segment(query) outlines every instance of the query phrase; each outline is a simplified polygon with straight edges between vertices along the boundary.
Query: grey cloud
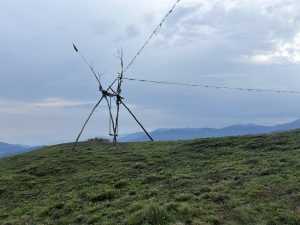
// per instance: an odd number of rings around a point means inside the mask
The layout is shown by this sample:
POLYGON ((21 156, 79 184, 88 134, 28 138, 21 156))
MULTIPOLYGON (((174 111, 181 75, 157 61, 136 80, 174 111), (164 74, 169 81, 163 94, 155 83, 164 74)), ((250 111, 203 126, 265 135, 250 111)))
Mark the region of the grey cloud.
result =
POLYGON ((109 35, 109 33, 116 25, 114 21, 102 21, 97 23, 96 23, 92 25, 92 29, 93 29, 92 33, 96 35, 109 35))
MULTIPOLYGON (((208 11, 201 11, 201 7, 196 5, 186 8, 182 7, 176 11, 175 15, 168 20, 166 25, 162 32, 167 42, 173 38, 177 39, 174 43, 178 45, 189 44, 197 45, 197 43, 213 41, 215 45, 223 45, 232 46, 234 51, 239 51, 238 57, 245 54, 251 54, 256 52, 274 48, 274 41, 283 40, 287 41, 293 39, 299 31, 299 24, 295 24, 297 14, 293 13, 289 14, 285 12, 284 7, 280 4, 273 6, 272 13, 266 13, 263 7, 258 10, 255 8, 237 7, 228 12, 224 7, 224 3, 217 4, 208 11)), ((296 0, 285 3, 295 8, 300 7, 296 0)))
POLYGON ((115 39, 118 42, 131 39, 138 36, 139 34, 138 28, 135 25, 131 24, 132 25, 128 25, 125 29, 124 32, 115 39))
POLYGON ((126 30, 126 34, 127 38, 131 38, 137 36, 139 33, 137 28, 133 25, 128 25, 130 26, 127 26, 126 30))

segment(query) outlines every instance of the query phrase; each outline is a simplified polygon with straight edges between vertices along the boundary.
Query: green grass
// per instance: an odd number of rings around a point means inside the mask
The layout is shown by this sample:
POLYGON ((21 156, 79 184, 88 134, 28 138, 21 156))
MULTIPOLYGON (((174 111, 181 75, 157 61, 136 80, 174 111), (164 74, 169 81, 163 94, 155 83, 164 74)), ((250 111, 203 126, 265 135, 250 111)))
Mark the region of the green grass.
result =
POLYGON ((106 225, 110 224, 139 225, 173 225, 264 224, 268 225, 285 224, 300 224, 300 130, 291 132, 268 135, 219 138, 169 142, 121 144, 118 150, 114 149, 111 143, 102 143, 95 141, 80 143, 76 151, 72 151, 72 145, 67 144, 48 147, 27 154, 0 159, 0 224, 97 224, 106 225))

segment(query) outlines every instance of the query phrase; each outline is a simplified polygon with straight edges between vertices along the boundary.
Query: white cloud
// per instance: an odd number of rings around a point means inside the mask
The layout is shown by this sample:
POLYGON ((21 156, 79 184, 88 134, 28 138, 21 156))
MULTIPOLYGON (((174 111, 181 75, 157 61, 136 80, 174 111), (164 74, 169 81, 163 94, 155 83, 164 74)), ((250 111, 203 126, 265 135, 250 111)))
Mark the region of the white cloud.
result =
POLYGON ((48 98, 38 102, 30 103, 27 105, 31 107, 46 108, 57 108, 74 107, 78 107, 90 104, 91 104, 95 103, 91 101, 73 100, 69 100, 57 98, 48 98))
POLYGON ((28 114, 36 112, 40 112, 40 110, 49 109, 57 109, 64 108, 77 107, 81 107, 92 104, 96 103, 92 101, 76 100, 71 100, 56 98, 46 98, 48 99, 44 99, 37 101, 14 101, 2 99, 0 99, 0 114, 28 114))
POLYGON ((292 63, 299 64, 300 62, 300 34, 299 32, 291 42, 286 42, 282 40, 281 41, 277 41, 275 45, 275 49, 254 55, 249 57, 250 61, 260 64, 279 64, 292 63))

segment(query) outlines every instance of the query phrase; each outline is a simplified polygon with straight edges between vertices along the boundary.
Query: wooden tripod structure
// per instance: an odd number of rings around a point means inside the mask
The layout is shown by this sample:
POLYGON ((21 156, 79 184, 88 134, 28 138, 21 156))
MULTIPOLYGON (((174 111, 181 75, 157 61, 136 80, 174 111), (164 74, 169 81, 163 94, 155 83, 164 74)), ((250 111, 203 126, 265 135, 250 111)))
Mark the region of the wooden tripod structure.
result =
POLYGON ((92 65, 88 63, 84 57, 79 51, 77 47, 73 43, 74 50, 80 55, 82 59, 89 68, 95 77, 99 85, 99 90, 102 94, 100 99, 95 106, 85 122, 74 144, 73 150, 75 149, 80 137, 86 126, 91 117, 103 99, 106 101, 109 111, 110 122, 109 123, 110 130, 109 134, 113 137, 113 142, 117 147, 117 142, 119 122, 119 114, 121 105, 125 107, 130 114, 143 130, 150 140, 153 141, 152 137, 149 134, 143 126, 132 112, 124 102, 124 100, 121 95, 121 88, 124 77, 123 76, 126 71, 133 65, 137 58, 146 47, 152 38, 155 37, 166 20, 170 15, 181 0, 176 0, 173 6, 163 18, 156 28, 151 34, 127 66, 124 69, 123 58, 123 53, 121 49, 118 52, 117 58, 119 58, 121 65, 121 70, 116 78, 108 88, 104 89, 101 83, 100 78, 100 74, 97 75, 92 65), (112 100, 114 100, 116 104, 116 112, 115 117, 112 111, 112 100), (113 88, 114 84, 117 83, 116 86, 117 86, 115 90, 113 88))
POLYGON ((91 117, 97 108, 100 104, 102 100, 106 101, 109 111, 109 135, 113 137, 113 142, 117 147, 117 140, 119 129, 119 121, 120 107, 122 104, 125 108, 139 125, 151 141, 153 141, 153 139, 136 117, 126 104, 124 103, 124 99, 121 95, 124 70, 123 55, 122 49, 118 50, 118 54, 116 57, 120 60, 121 66, 121 70, 118 75, 108 88, 106 89, 103 88, 100 78, 101 78, 100 74, 97 75, 92 65, 88 63, 88 62, 75 45, 73 44, 74 49, 80 56, 84 62, 89 68, 93 74, 97 81, 99 85, 99 90, 102 95, 100 99, 96 104, 89 115, 78 135, 73 147, 73 151, 75 149, 82 134, 85 128, 91 117), (115 115, 113 114, 112 105, 112 101, 115 101, 116 107, 116 111, 115 115), (115 90, 113 89, 114 85, 117 86, 115 90))

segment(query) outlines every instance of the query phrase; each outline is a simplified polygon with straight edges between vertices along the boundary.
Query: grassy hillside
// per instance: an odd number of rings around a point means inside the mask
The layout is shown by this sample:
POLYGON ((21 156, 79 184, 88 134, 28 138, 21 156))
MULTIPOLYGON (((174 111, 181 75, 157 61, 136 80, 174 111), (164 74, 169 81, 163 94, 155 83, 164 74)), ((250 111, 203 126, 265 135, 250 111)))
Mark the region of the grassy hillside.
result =
POLYGON ((87 142, 79 144, 77 151, 72 151, 69 144, 48 147, 22 155, 0 159, 0 224, 116 224, 137 225, 141 224, 154 225, 172 224, 176 225, 233 224, 300 224, 300 130, 286 133, 268 135, 220 138, 173 142, 121 144, 119 151, 115 149, 108 143, 87 142))

